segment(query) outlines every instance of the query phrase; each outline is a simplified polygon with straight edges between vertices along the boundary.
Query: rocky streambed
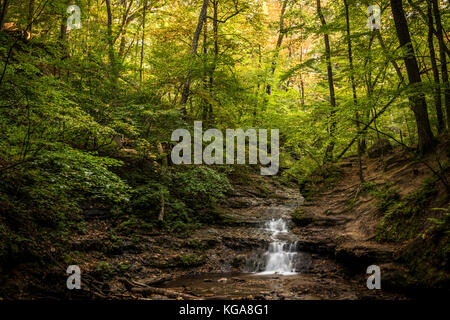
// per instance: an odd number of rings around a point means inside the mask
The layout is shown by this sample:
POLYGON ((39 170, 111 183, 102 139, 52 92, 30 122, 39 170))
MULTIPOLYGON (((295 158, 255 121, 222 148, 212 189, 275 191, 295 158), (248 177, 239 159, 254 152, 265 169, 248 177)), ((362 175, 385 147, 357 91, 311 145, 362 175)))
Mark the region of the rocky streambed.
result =
MULTIPOLYGON (((404 295, 383 289, 389 278, 383 266, 382 290, 369 290, 366 286, 366 269, 368 265, 389 262, 394 253, 391 248, 360 237, 352 239, 350 231, 357 230, 358 218, 349 213, 337 214, 343 203, 340 193, 326 196, 315 203, 306 203, 295 187, 285 185, 276 179, 255 175, 240 183, 234 183, 234 191, 220 205, 219 211, 222 223, 210 224, 185 234, 174 234, 156 230, 147 233, 142 231, 131 234, 110 234, 116 223, 105 215, 87 216, 84 232, 72 241, 77 254, 76 262, 82 271, 82 289, 74 292, 65 289, 66 277, 60 266, 55 267, 54 273, 49 273, 44 280, 55 286, 29 292, 34 297, 62 297, 88 299, 307 299, 405 299, 404 295), (290 214, 301 205, 303 209, 305 221, 294 223, 290 214), (334 214, 323 214, 331 210, 334 214)), ((24 287, 21 292, 28 292, 24 287)))
POLYGON ((197 241, 217 240, 218 245, 207 251, 207 263, 195 271, 162 283, 160 287, 207 299, 379 299, 404 299, 403 295, 380 290, 367 290, 365 272, 356 273, 334 259, 334 246, 323 240, 323 236, 315 238, 302 236, 303 230, 295 225, 291 219, 291 212, 302 205, 304 200, 297 190, 273 181, 263 179, 257 188, 242 184, 235 186, 234 194, 223 204, 223 213, 228 218, 240 224, 240 226, 218 227, 204 229, 196 234, 197 241))

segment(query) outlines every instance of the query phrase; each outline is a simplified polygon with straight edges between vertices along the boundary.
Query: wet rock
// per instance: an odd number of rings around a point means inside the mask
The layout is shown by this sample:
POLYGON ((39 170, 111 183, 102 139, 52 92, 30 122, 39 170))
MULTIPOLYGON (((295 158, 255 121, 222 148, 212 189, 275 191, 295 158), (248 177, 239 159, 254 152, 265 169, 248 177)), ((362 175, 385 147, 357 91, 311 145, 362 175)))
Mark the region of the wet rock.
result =
POLYGON ((261 247, 260 246, 265 242, 261 240, 263 239, 251 238, 246 238, 226 237, 222 237, 222 241, 227 247, 231 249, 238 250, 261 247))
POLYGON ((380 263, 393 261, 393 251, 391 247, 363 242, 348 241, 341 244, 336 248, 335 254, 336 260, 340 262, 350 269, 356 272, 365 272, 365 268, 371 264, 375 264, 379 265, 380 263))
POLYGON ((301 227, 306 226, 314 222, 316 217, 312 214, 308 213, 307 211, 303 209, 301 214, 296 214, 298 215, 293 216, 292 220, 296 225, 301 226, 301 227))
POLYGON ((153 298, 151 299, 156 300, 170 300, 168 297, 160 295, 155 295, 151 297, 153 298))
POLYGON ((224 283, 228 281, 228 279, 226 278, 221 278, 217 280, 217 282, 222 283, 224 283))
POLYGON ((245 198, 231 198, 226 201, 227 206, 231 208, 239 209, 244 208, 249 208, 255 205, 254 201, 251 200, 253 199, 245 198))
POLYGON ((295 242, 297 239, 297 237, 291 233, 283 232, 284 233, 279 233, 274 236, 275 239, 286 242, 295 242))
POLYGON ((310 254, 302 252, 298 252, 295 256, 293 262, 293 263, 295 267, 295 272, 305 272, 311 268, 312 263, 312 259, 310 254))

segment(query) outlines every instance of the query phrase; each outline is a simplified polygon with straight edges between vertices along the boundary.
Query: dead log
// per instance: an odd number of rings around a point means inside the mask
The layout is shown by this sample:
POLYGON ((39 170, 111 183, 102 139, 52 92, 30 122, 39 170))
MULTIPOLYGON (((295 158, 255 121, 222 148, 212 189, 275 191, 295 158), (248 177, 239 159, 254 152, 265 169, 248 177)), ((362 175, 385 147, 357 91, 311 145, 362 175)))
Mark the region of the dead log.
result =
POLYGON ((201 300, 201 298, 192 295, 176 292, 168 289, 152 287, 144 287, 138 288, 136 287, 131 289, 131 292, 145 295, 148 294, 157 294, 167 296, 167 297, 175 299, 180 298, 188 300, 201 300))

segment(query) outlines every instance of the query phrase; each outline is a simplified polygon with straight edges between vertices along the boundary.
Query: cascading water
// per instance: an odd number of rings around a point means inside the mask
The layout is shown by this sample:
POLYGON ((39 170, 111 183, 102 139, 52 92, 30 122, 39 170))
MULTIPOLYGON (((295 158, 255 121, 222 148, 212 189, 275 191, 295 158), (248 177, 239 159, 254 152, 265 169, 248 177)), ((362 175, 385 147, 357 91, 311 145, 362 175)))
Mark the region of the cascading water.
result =
POLYGON ((271 237, 272 241, 269 245, 268 250, 264 253, 265 263, 265 268, 262 274, 294 274, 296 269, 295 265, 296 263, 295 259, 297 254, 296 242, 292 242, 290 243, 284 240, 281 240, 279 236, 283 234, 288 234, 286 220, 281 218, 277 219, 273 219, 265 223, 265 230, 271 232, 271 237))

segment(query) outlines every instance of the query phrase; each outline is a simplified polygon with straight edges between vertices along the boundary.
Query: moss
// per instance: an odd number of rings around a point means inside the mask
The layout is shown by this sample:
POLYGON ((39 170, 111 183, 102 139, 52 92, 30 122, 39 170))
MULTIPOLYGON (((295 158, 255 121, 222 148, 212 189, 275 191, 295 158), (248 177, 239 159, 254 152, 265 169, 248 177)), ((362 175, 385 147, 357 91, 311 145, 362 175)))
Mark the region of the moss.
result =
POLYGON ((255 188, 259 191, 261 197, 267 198, 269 197, 271 193, 269 189, 263 185, 259 184, 255 184, 255 188))
POLYGON ((179 264, 184 267, 192 267, 201 265, 205 263, 206 258, 204 255, 200 256, 198 256, 194 254, 186 254, 181 256, 177 259, 179 264))
POLYGON ((411 275, 415 283, 423 287, 438 288, 447 288, 450 283, 450 274, 445 270, 449 270, 449 263, 450 251, 449 238, 448 234, 444 236, 440 236, 434 232, 427 236, 416 239, 409 244, 400 257, 400 260, 404 262, 408 267, 411 275))
POLYGON ((302 219, 303 215, 304 215, 303 213, 303 209, 300 207, 298 207, 298 208, 294 210, 291 214, 293 221, 297 220, 302 219))
POLYGON ((447 209, 443 209, 443 216, 439 218, 429 218, 429 204, 437 192, 436 179, 428 177, 419 189, 401 199, 397 192, 388 187, 381 191, 371 190, 379 199, 378 208, 383 217, 377 228, 377 241, 396 242, 410 241, 407 247, 399 255, 399 261, 404 263, 410 271, 410 285, 428 288, 445 288, 450 282, 449 273, 442 270, 449 270, 449 258, 450 254, 449 235, 450 220, 447 209), (433 225, 427 228, 431 219, 433 225))
POLYGON ((313 222, 313 218, 311 217, 306 216, 303 211, 302 207, 298 207, 297 209, 292 212, 291 213, 292 221, 296 224, 300 226, 305 226, 313 222))
POLYGON ((132 216, 127 216, 124 221, 119 224, 118 229, 119 230, 124 234, 129 235, 135 235, 139 230, 146 231, 150 231, 154 229, 154 224, 150 222, 145 221, 134 215, 130 215, 132 216))
POLYGON ((184 247, 188 248, 202 251, 215 247, 219 242, 218 240, 214 239, 190 239, 186 241, 185 240, 184 247))
POLYGON ((303 197, 307 200, 312 200, 316 194, 334 188, 337 182, 342 178, 343 172, 342 168, 340 168, 334 165, 327 165, 318 169, 307 176, 303 178, 299 179, 299 190, 303 197))
POLYGON ((382 241, 388 241, 397 242, 415 238, 420 235, 426 220, 425 210, 432 197, 437 192, 435 179, 426 179, 422 187, 405 197, 402 201, 398 192, 389 186, 385 186, 381 191, 371 191, 379 199, 378 208, 380 212, 384 215, 380 223, 377 227, 377 240, 382 241))
POLYGON ((124 263, 117 263, 111 264, 105 261, 100 261, 95 267, 94 276, 100 279, 104 280, 108 280, 113 278, 114 276, 119 275, 123 275, 123 273, 128 271, 130 267, 128 264, 124 263))

